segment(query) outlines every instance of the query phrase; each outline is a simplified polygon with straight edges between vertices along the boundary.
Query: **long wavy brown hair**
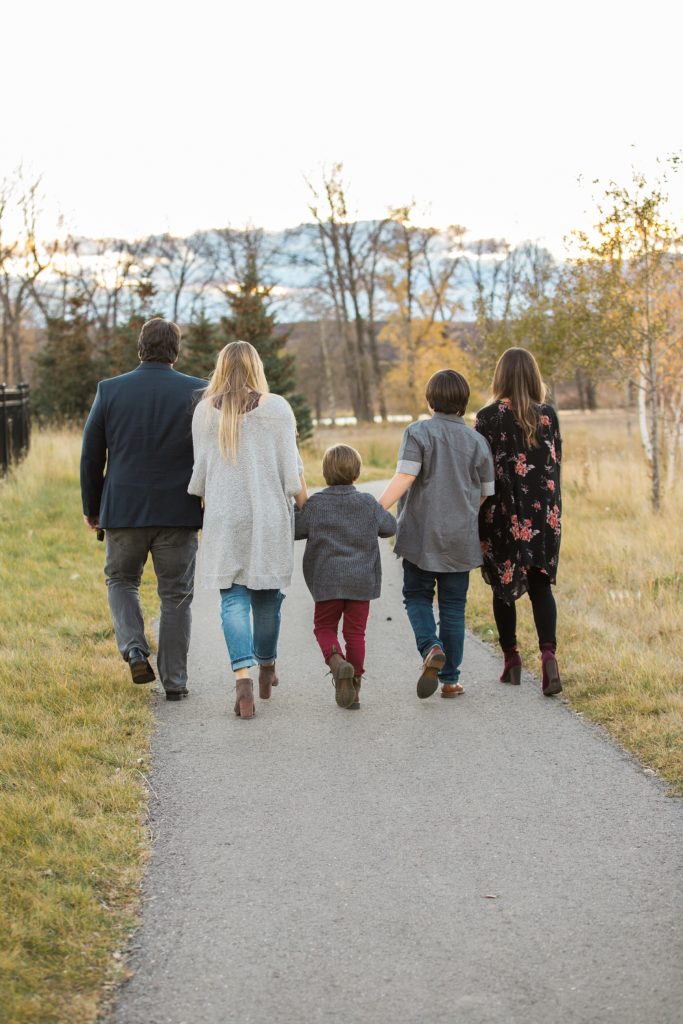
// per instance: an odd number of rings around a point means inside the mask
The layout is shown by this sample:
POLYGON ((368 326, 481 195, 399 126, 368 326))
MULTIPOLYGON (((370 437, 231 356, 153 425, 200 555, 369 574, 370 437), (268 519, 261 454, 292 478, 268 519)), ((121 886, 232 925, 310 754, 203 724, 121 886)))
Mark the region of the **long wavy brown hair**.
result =
POLYGON ((268 393, 269 389, 265 376, 262 360, 254 346, 245 341, 234 341, 225 346, 218 355, 216 366, 203 397, 207 405, 207 415, 211 415, 214 408, 220 411, 219 436, 219 448, 224 459, 234 461, 238 450, 241 420, 248 402, 250 392, 268 393))
POLYGON ((496 366, 492 383, 492 401, 509 400, 514 415, 522 430, 528 447, 539 447, 538 431, 539 421, 539 405, 545 401, 547 389, 534 356, 526 349, 514 347, 503 352, 496 366))

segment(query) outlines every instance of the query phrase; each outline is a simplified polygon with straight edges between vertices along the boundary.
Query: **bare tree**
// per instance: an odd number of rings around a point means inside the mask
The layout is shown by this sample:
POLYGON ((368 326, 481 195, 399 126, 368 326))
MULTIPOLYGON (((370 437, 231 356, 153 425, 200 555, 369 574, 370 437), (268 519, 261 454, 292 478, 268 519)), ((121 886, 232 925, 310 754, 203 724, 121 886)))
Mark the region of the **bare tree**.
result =
POLYGON ((515 305, 520 293, 522 274, 521 254, 504 239, 480 239, 468 245, 464 266, 474 288, 474 311, 479 335, 482 379, 489 379, 496 361, 501 352, 515 343, 514 333, 515 305))
POLYGON ((381 283, 381 263, 384 252, 384 242, 389 222, 386 218, 369 226, 359 253, 359 276, 364 288, 366 301, 366 329, 373 372, 374 388, 378 403, 380 417, 383 421, 387 420, 388 414, 383 367, 381 361, 379 351, 377 323, 378 318, 377 309, 381 283))
POLYGON ((328 413, 334 425, 337 417, 337 393, 333 363, 330 327, 334 329, 334 313, 325 294, 310 288, 306 293, 301 303, 303 311, 311 317, 315 338, 313 345, 313 350, 319 358, 323 370, 322 378, 316 374, 316 414, 319 421, 322 415, 322 396, 326 399, 328 413))
POLYGON ((114 346, 119 326, 131 314, 131 297, 137 293, 141 281, 149 277, 153 269, 144 264, 150 250, 149 238, 131 241, 119 239, 75 240, 73 248, 73 257, 70 273, 72 289, 82 302, 95 326, 103 352, 114 346))
POLYGON ((463 257, 461 243, 464 228, 452 227, 444 233, 433 227, 418 226, 414 221, 415 204, 391 210, 389 232, 384 247, 387 263, 384 280, 387 295, 394 308, 387 333, 405 361, 405 387, 412 415, 417 415, 421 406, 419 395, 418 364, 421 350, 433 343, 437 323, 441 325, 436 332, 443 339, 448 326, 461 306, 455 291, 456 275, 463 257))
POLYGON ((170 310, 171 319, 177 323, 181 310, 181 303, 185 293, 190 291, 189 318, 193 316, 206 290, 213 282, 215 271, 215 264, 209 240, 205 232, 196 232, 187 238, 182 238, 167 234, 151 240, 150 249, 155 259, 160 273, 162 290, 169 292, 171 297, 170 310))
POLYGON ((362 270, 364 241, 360 225, 349 217, 341 164, 335 164, 330 173, 324 174, 321 189, 307 180, 313 199, 309 207, 317 228, 317 259, 319 271, 319 287, 324 289, 333 307, 337 329, 344 343, 345 364, 353 410, 359 421, 371 421, 373 417, 373 378, 375 373, 366 342, 366 327, 363 309, 363 281, 362 270))
POLYGON ((205 242, 213 270, 211 285, 225 297, 233 291, 237 283, 244 280, 251 265, 255 271, 261 286, 268 289, 271 295, 275 287, 276 266, 283 253, 280 239, 270 239, 263 230, 250 224, 241 229, 230 226, 213 230, 205 242))
POLYGON ((40 178, 27 182, 20 168, 14 179, 0 184, 0 305, 2 309, 2 329, 3 375, 5 380, 21 383, 26 369, 23 350, 23 334, 26 318, 34 302, 34 290, 37 279, 47 268, 49 260, 38 239, 37 228, 40 178), (15 224, 9 223, 12 216, 15 224))

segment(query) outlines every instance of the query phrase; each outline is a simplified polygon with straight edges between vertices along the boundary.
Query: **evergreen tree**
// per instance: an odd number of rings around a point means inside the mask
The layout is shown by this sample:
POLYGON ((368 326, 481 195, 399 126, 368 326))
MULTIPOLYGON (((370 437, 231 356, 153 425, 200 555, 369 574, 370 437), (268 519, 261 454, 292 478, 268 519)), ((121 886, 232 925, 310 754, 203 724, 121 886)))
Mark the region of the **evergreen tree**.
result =
POLYGON ((45 346, 36 358, 36 382, 32 397, 34 408, 39 419, 44 421, 55 420, 82 420, 87 413, 94 398, 99 375, 97 366, 93 357, 90 324, 79 299, 73 299, 70 304, 68 315, 64 317, 50 317, 47 322, 47 333, 45 346))
POLYGON ((184 334, 180 355, 180 368, 183 372, 193 376, 208 379, 214 370, 218 353, 224 345, 218 333, 217 325, 208 320, 203 309, 198 319, 191 322, 184 334))
POLYGON ((100 358, 101 377, 106 378, 113 377, 134 370, 139 362, 137 347, 141 329, 147 317, 137 313, 130 316, 128 320, 116 326, 106 347, 100 358))
POLYGON ((221 318, 221 330, 224 344, 238 340, 248 341, 256 348, 264 364, 265 374, 271 391, 286 398, 295 414, 300 439, 304 440, 312 435, 313 429, 309 407, 304 396, 296 391, 295 356, 284 352, 290 332, 275 332, 276 318, 269 308, 270 287, 260 283, 256 258, 253 253, 247 253, 243 280, 239 282, 235 291, 229 290, 225 294, 231 309, 231 316, 221 318))

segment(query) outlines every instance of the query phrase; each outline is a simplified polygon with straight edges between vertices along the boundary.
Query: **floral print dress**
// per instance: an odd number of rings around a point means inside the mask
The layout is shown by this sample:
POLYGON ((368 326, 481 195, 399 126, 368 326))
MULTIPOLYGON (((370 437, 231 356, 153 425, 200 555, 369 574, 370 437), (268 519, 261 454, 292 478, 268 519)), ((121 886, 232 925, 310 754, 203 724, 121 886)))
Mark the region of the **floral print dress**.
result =
POLYGON ((475 427, 490 444, 494 460, 496 484, 494 495, 486 499, 479 512, 479 527, 483 558, 482 575, 497 597, 510 605, 527 591, 528 568, 535 567, 548 575, 551 583, 556 582, 561 533, 561 508, 560 471, 562 448, 557 414, 551 406, 544 404, 539 407, 539 447, 527 447, 522 429, 516 421, 509 400, 504 398, 483 408, 477 415, 475 427))

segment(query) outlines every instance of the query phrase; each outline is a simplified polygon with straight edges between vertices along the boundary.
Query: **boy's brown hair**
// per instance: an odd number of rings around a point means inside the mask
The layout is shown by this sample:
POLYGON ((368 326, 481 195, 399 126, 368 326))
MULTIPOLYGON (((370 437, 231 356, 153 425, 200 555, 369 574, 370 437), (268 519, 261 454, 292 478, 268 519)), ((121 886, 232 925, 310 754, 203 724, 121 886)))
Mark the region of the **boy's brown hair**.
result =
POLYGON ((426 399, 429 406, 434 412, 464 416, 470 395, 470 388, 465 378, 455 370, 447 369, 434 373, 429 379, 426 389, 426 399))
POLYGON ((146 322, 141 329, 138 341, 138 355, 141 361, 156 362, 174 364, 179 355, 181 333, 179 327, 174 323, 159 317, 155 317, 146 322))
POLYGON ((345 485, 352 484, 360 475, 362 463, 361 457, 357 450, 348 445, 338 444, 327 449, 323 457, 322 466, 323 475, 328 486, 345 485))

